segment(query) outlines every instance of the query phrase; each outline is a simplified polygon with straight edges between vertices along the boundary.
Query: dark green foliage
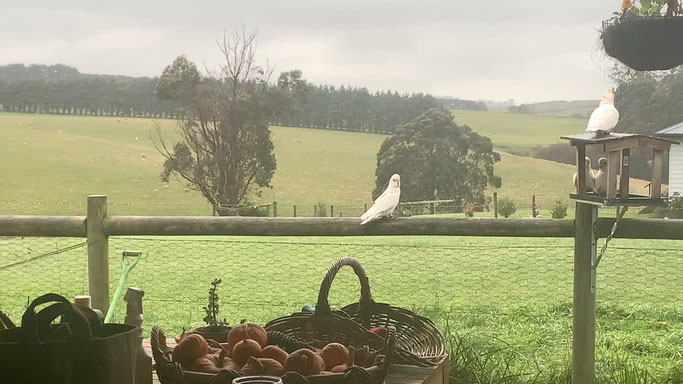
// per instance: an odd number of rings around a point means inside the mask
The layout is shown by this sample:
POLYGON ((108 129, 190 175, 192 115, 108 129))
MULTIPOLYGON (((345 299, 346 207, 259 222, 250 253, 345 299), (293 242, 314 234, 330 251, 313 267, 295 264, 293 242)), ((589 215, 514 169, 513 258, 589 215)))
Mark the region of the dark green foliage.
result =
POLYGON ((616 130, 622 132, 649 134, 661 129, 683 121, 683 71, 675 70, 662 77, 656 77, 652 75, 643 75, 636 79, 624 78, 615 93, 615 107, 619 110, 620 118, 616 130))
POLYGON ((375 198, 384 191, 392 174, 397 173, 401 175, 401 201, 451 199, 462 201, 484 203, 484 188, 489 184, 499 188, 501 182, 500 177, 494 176, 493 164, 500 160, 500 155, 494 151, 491 140, 472 131, 469 127, 456 125, 450 112, 442 107, 428 110, 411 122, 400 126, 395 133, 384 141, 377 155, 376 186, 372 196, 375 198))
POLYGON ((502 198, 498 200, 498 210, 499 214, 506 218, 507 218, 512 215, 516 212, 517 208, 513 200, 506 198, 502 198))
POLYGON ((430 95, 421 93, 405 94, 389 91, 370 93, 366 88, 338 87, 323 85, 306 87, 309 95, 308 102, 290 116, 279 116, 273 123, 281 125, 378 133, 393 133, 397 126, 413 120, 428 108, 439 106, 439 102, 430 95))
POLYGON ((218 319, 219 307, 219 297, 217 293, 217 285, 223 281, 220 279, 214 279, 211 283, 212 287, 209 289, 208 306, 203 308, 205 311, 206 315, 203 320, 209 326, 227 326, 228 324, 227 319, 220 320, 218 319))
POLYGON ((557 200, 553 206, 551 208, 551 214, 552 218, 557 219, 561 219, 565 217, 566 217, 567 213, 568 206, 561 201, 562 200, 557 200))

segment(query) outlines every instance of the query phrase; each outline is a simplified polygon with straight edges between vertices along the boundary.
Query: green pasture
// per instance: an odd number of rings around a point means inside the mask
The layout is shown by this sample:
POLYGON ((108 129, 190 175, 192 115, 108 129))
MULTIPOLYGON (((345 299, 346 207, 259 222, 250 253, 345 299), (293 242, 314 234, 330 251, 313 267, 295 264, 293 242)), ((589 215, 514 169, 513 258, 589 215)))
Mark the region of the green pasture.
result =
POLYGON ((579 115, 583 117, 588 117, 599 104, 600 100, 574 100, 570 101, 553 101, 528 104, 532 114, 548 116, 567 117, 571 117, 579 115))
MULTIPOLYGON (((491 381, 503 383, 551 383, 565 372, 570 363, 572 290, 573 239, 547 239, 406 236, 398 237, 275 237, 271 238, 255 237, 110 237, 110 295, 114 291, 120 272, 118 256, 122 250, 142 250, 144 258, 131 273, 127 285, 143 287, 146 333, 152 324, 159 324, 170 335, 200 325, 211 279, 220 278, 221 315, 233 324, 244 318, 262 323, 298 310, 304 303, 315 304, 320 283, 328 267, 337 257, 352 256, 359 260, 367 271, 374 300, 409 308, 431 317, 448 336, 453 348, 474 347, 475 358, 482 359, 489 374, 505 365, 517 379, 491 381)), ((614 239, 601 263, 598 275, 597 312, 597 342, 598 376, 609 375, 623 360, 648 373, 661 382, 683 363, 683 273, 683 259, 680 254, 682 241, 643 241, 614 239)), ((0 294, 0 309, 18 319, 28 298, 42 292, 56 291, 69 297, 87 292, 87 260, 84 239, 0 239, 0 280, 6 283, 0 294), (74 244, 76 249, 52 254, 74 244)), ((341 270, 333 282, 329 299, 332 304, 345 305, 358 299, 358 281, 350 268, 341 270)), ((462 361, 452 365, 452 375, 463 375, 468 363, 462 361)), ((115 319, 121 321, 125 305, 120 301, 115 319)), ((468 355, 456 354, 451 359, 462 359, 468 355)))
MULTIPOLYGON (((81 215, 85 213, 86 197, 91 194, 107 194, 109 203, 108 212, 115 215, 211 215, 211 208, 199 193, 185 188, 183 184, 174 180, 167 184, 159 180, 163 159, 154 147, 148 135, 158 127, 168 135, 172 143, 176 121, 141 118, 123 118, 0 113, 0 135, 3 139, 3 148, 0 152, 0 171, 3 181, 0 185, 0 214, 42 214, 81 215)), ((386 136, 373 134, 286 127, 272 127, 278 166, 272 181, 273 188, 265 189, 260 198, 254 197, 255 202, 266 203, 276 201, 283 207, 282 214, 292 215, 284 206, 299 205, 299 216, 319 202, 339 207, 348 206, 345 211, 357 215, 363 204, 371 202, 377 151, 386 136)), ((572 166, 514 155, 501 151, 502 159, 496 166, 496 173, 503 178, 502 188, 497 191, 500 197, 512 198, 520 208, 520 215, 531 207, 531 196, 535 195, 542 210, 547 209, 558 199, 570 203, 568 196, 571 189, 572 166)), ((472 111, 454 111, 456 121, 468 124, 477 131, 491 136, 497 148, 531 147, 558 141, 560 135, 581 131, 584 120, 472 111)), ((493 188, 486 194, 492 196, 493 188)))
POLYGON ((536 146, 543 146, 564 141, 559 137, 584 132, 587 123, 587 119, 568 118, 496 112, 461 110, 454 110, 453 114, 458 124, 467 124, 475 131, 492 139, 495 147, 505 150, 527 153, 536 146))

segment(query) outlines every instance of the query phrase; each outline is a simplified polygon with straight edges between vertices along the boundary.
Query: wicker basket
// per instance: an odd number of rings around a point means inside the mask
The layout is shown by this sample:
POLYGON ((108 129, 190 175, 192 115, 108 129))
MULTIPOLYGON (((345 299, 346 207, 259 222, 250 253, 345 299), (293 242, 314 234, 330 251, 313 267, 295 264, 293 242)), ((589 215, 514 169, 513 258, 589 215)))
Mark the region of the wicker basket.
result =
MULTIPOLYGON (((361 265, 356 259, 348 257, 337 260, 330 269, 326 278, 331 280, 339 269, 347 264, 353 268, 360 281, 361 287, 361 296, 358 302, 347 305, 342 310, 367 329, 375 327, 394 327, 396 331, 396 346, 393 356, 393 362, 397 364, 407 364, 421 366, 437 366, 446 358, 446 349, 444 337, 432 321, 411 311, 384 303, 375 302, 372 298, 368 279, 361 265)), ((327 292, 323 292, 321 286, 321 295, 327 296, 327 292)))
MULTIPOLYGON (((243 375, 235 371, 226 369, 217 374, 211 374, 184 370, 180 364, 172 362, 172 349, 167 346, 164 331, 156 325, 152 327, 150 343, 156 370, 160 383, 165 384, 231 384, 234 379, 243 375)), ((386 376, 391 357, 391 352, 394 347, 395 335, 392 329, 384 344, 380 355, 376 357, 373 365, 366 368, 358 366, 353 366, 341 373, 336 374, 303 376, 295 372, 287 372, 282 377, 283 384, 381 384, 386 376)), ((268 344, 277 345, 290 352, 300 348, 316 348, 291 335, 276 331, 269 331, 268 336, 268 344)), ((222 347, 213 340, 208 340, 209 344, 215 347, 222 347)))

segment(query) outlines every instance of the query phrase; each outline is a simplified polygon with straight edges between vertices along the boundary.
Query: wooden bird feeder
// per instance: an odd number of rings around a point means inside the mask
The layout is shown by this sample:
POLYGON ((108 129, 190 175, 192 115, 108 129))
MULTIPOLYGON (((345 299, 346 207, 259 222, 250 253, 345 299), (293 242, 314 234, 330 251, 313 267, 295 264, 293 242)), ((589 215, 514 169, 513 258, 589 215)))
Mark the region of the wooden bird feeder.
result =
POLYGON ((571 199, 594 205, 617 206, 666 205, 667 197, 661 195, 663 152, 669 151, 671 144, 678 144, 675 141, 638 134, 612 133, 604 135, 597 135, 593 133, 583 133, 575 135, 564 136, 560 138, 570 140, 571 145, 576 147, 578 184, 577 192, 570 194, 571 199), (630 150, 634 148, 652 148, 652 181, 649 195, 637 195, 629 192, 630 150), (604 150, 607 154, 607 189, 605 197, 596 193, 586 192, 586 168, 585 163, 586 145, 602 145, 604 150), (617 177, 619 173, 621 176, 617 184, 617 177))

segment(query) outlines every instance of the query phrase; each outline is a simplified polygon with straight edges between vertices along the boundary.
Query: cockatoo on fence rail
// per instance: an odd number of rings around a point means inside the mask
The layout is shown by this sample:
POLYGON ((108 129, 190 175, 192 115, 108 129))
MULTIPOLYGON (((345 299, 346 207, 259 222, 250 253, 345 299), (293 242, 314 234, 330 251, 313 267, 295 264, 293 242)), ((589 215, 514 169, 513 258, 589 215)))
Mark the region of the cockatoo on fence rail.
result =
POLYGON ((399 202, 400 196, 400 176, 397 174, 392 175, 388 185, 384 192, 376 199, 374 203, 361 217, 362 221, 359 225, 363 225, 369 222, 385 217, 390 217, 399 202))
POLYGON ((586 131, 589 132, 593 132, 600 136, 609 134, 617 124, 619 117, 619 113, 614 105, 614 93, 610 88, 602 97, 600 104, 592 113, 590 117, 586 131))
MULTIPOLYGON (((577 193, 582 194, 595 191, 595 177, 592 171, 591 166, 591 161, 589 157, 585 157, 585 173, 586 187, 586 191, 581 191, 577 191, 577 193)), ((575 186, 578 190, 578 171, 573 176, 573 181, 575 186)))

